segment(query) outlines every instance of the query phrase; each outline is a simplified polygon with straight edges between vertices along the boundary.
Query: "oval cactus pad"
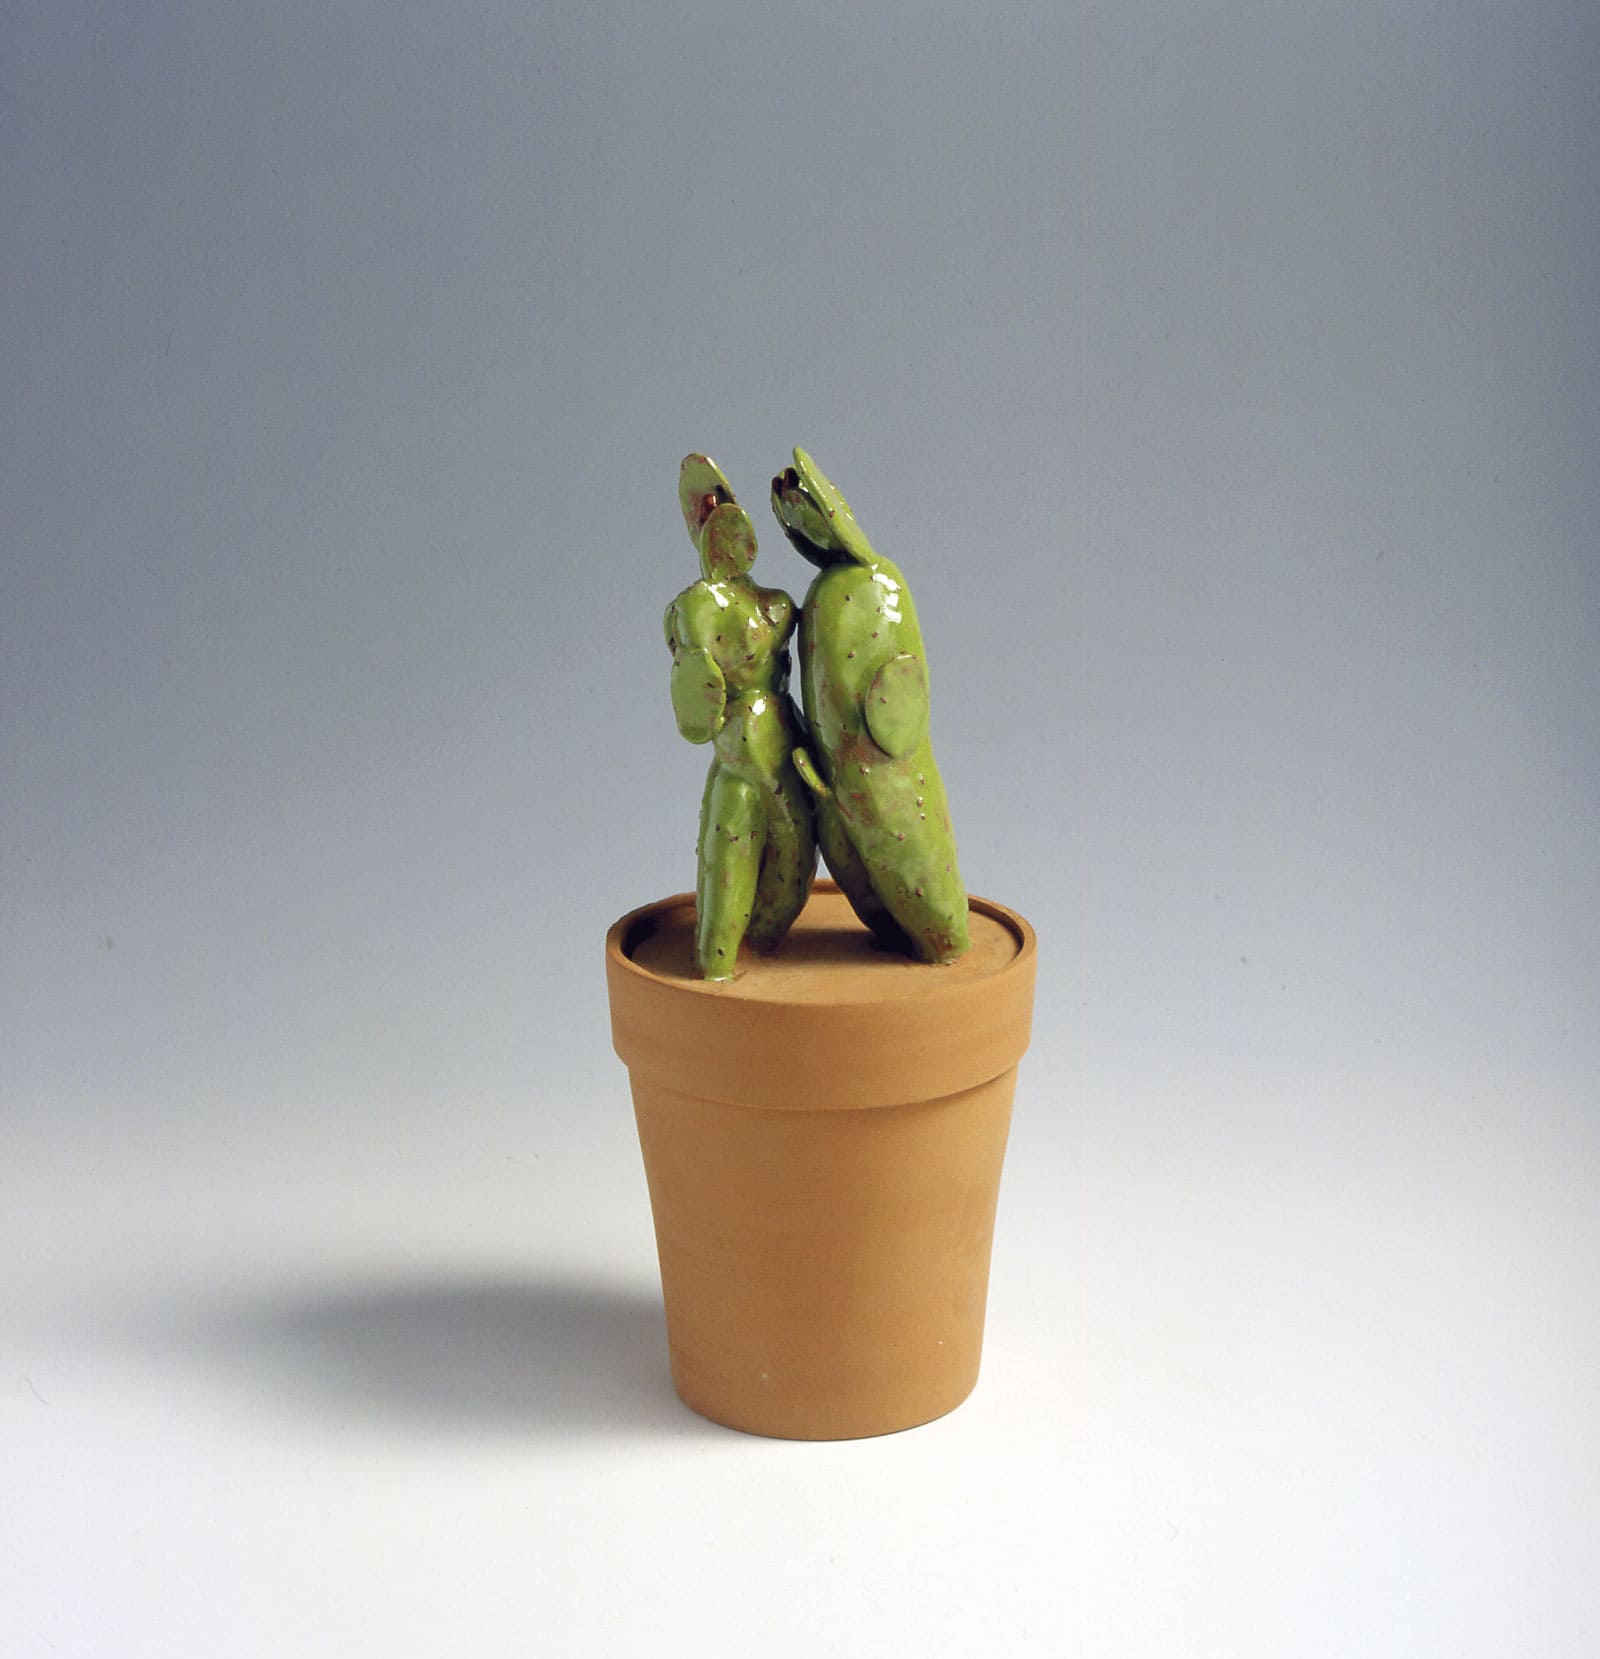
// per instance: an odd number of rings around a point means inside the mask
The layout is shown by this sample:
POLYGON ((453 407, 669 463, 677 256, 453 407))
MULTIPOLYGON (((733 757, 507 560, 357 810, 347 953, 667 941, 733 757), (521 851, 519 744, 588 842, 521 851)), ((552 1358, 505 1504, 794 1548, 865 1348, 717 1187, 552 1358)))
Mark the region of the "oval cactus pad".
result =
POLYGON ((899 759, 911 753, 923 741, 928 729, 929 707, 928 680, 921 658, 909 654, 900 654, 885 662, 878 671, 867 692, 864 709, 866 723, 873 739, 892 758, 899 759))
POLYGON ((705 522, 700 539, 702 566, 707 579, 727 581, 745 575, 752 567, 757 551, 756 535, 749 515, 740 505, 730 501, 716 507, 705 522))
POLYGON ((691 540, 699 549, 701 531, 709 512, 706 503, 706 497, 715 497, 718 504, 735 500, 727 480, 715 462, 703 454, 694 453, 685 457, 680 466, 678 493, 680 508, 691 540))
POLYGON ((726 702, 725 680, 721 670, 708 651, 698 648, 677 653, 671 673, 670 695, 678 730, 688 742, 699 744, 711 741, 723 725, 726 702))

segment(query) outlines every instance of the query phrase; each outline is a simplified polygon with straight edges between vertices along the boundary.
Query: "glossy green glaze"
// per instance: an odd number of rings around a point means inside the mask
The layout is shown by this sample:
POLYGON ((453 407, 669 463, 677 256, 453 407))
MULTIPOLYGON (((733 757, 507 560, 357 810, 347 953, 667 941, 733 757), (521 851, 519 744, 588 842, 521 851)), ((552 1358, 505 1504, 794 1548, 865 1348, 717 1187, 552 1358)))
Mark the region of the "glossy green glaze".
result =
POLYGON ((818 839, 827 865, 857 913, 882 943, 929 961, 950 962, 968 948, 967 900, 959 869, 946 798, 928 735, 928 683, 924 648, 914 605, 900 570, 872 548, 844 499, 803 450, 796 448, 793 465, 772 481, 772 508, 793 545, 819 570, 803 603, 800 650, 801 688, 810 745, 795 761, 816 799, 818 839))
POLYGON ((811 801, 791 759, 803 729, 788 693, 788 642, 796 626, 796 604, 783 590, 760 588, 748 576, 756 551, 754 528, 713 462, 693 454, 681 464, 679 498, 687 526, 701 556, 702 577, 668 605, 663 626, 672 658, 671 697, 679 731, 689 742, 713 744, 713 756, 703 796, 698 851, 696 959, 703 977, 717 981, 734 977, 741 940, 763 953, 777 948, 805 904, 816 869, 816 834, 811 801))

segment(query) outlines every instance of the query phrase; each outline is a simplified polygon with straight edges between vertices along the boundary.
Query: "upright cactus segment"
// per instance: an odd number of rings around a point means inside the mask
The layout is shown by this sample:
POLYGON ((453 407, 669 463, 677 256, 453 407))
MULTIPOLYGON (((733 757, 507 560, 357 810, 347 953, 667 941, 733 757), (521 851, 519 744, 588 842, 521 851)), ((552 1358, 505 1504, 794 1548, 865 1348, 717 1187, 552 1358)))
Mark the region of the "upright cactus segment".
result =
POLYGON ((809 562, 820 567, 805 599, 801 621, 801 690, 812 749, 796 752, 796 766, 816 799, 819 841, 825 862, 861 919, 885 945, 935 963, 952 961, 968 948, 967 900, 959 869, 946 798, 928 735, 929 694, 924 648, 912 598, 898 567, 874 551, 844 499, 802 448, 794 449, 794 464, 773 480, 770 503, 788 538, 809 562))
POLYGON ((796 626, 795 601, 781 590, 760 588, 748 577, 757 551, 753 525, 713 461, 692 453, 680 468, 679 499, 687 528, 700 556, 702 576, 668 605, 663 626, 672 657, 671 698, 679 732, 690 743, 711 743, 714 751, 702 802, 698 848, 696 962, 709 981, 733 978, 742 939, 762 953, 777 948, 807 900, 816 866, 816 837, 811 801, 791 758, 803 731, 787 690, 788 641, 796 626))

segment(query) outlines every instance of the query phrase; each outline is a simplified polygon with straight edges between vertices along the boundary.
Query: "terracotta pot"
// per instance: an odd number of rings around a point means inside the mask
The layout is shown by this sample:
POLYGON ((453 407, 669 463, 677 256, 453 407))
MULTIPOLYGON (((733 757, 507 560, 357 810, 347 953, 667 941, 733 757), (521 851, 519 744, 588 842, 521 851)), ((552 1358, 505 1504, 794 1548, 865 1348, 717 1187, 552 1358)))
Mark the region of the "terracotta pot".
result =
POLYGON ((694 896, 684 894, 630 913, 609 930, 606 961, 615 1049, 628 1066, 655 1223, 674 1383, 685 1403, 712 1420, 749 1432, 800 1439, 848 1438, 902 1430, 949 1412, 969 1394, 978 1378, 994 1217, 1018 1062, 1029 1040, 1036 958, 1035 934, 1023 918, 984 899, 971 900, 972 948, 956 965, 933 967, 877 951, 832 883, 819 883, 795 930, 776 957, 748 959, 739 978, 719 985, 699 980, 693 967, 694 896))

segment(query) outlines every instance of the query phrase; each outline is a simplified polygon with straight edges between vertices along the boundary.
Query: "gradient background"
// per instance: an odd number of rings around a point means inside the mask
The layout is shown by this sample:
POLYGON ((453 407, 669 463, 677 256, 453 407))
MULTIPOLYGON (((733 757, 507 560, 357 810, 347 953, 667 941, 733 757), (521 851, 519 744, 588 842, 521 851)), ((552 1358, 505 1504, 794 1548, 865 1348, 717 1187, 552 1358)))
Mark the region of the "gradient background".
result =
POLYGON ((0 1650, 21 1655, 788 1654, 1591 1655, 1600 1641, 1600 679, 1596 445, 1600 23, 1588 4, 567 5, 12 4, 0 26, 4 548, 0 616, 0 1650), (601 935, 622 910, 689 884, 703 756, 674 736, 658 617, 695 568, 673 498, 679 456, 706 448, 757 512, 762 580, 802 590, 808 575, 759 504, 793 442, 810 448, 915 585, 935 672, 935 734, 971 886, 1027 912, 1043 940, 1035 1044, 1023 1071, 997 1242, 985 1381, 955 1416, 905 1437, 813 1448, 733 1436, 681 1409, 667 1382, 647 1199, 603 998, 601 935))

